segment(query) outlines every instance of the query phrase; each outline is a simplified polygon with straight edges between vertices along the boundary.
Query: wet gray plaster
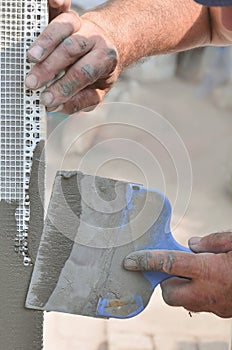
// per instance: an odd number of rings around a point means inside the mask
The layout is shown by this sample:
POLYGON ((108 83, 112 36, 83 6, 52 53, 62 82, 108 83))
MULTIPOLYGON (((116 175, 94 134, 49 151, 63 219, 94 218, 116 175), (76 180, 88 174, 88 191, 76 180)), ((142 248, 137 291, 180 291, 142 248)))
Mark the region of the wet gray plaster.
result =
POLYGON ((29 235, 29 240, 28 244, 29 250, 29 254, 32 260, 33 265, 34 264, 38 249, 43 228, 44 220, 44 188, 45 160, 45 156, 44 147, 45 143, 42 139, 37 145, 34 151, 33 156, 33 160, 30 179, 29 193, 30 201, 30 212, 29 235))
MULTIPOLYGON (((152 293, 151 285, 140 272, 133 274, 123 269, 123 258, 136 249, 143 247, 145 242, 149 239, 152 234, 150 227, 154 228, 154 222, 149 224, 145 231, 138 232, 135 228, 138 224, 138 229, 144 230, 141 222, 136 224, 131 222, 144 208, 147 197, 147 192, 143 190, 143 195, 138 191, 139 185, 133 191, 133 186, 125 182, 110 179, 106 179, 85 175, 79 172, 58 172, 55 180, 35 268, 33 273, 32 282, 27 299, 27 306, 31 308, 66 312, 98 317, 97 310, 98 303, 101 298, 107 298, 112 301, 111 312, 121 312, 121 317, 126 316, 133 304, 129 300, 135 296, 141 296, 145 307, 148 302, 152 293), (128 194, 132 195, 128 203, 128 194), (125 230, 122 225, 127 225, 125 230)), ((151 218, 159 224, 159 215, 163 205, 163 200, 159 194, 150 192, 149 204, 143 220, 147 221, 151 218)))
MULTIPOLYGON (((1 303, 0 316, 0 348, 6 350, 30 350, 28 349, 38 350, 42 349, 42 335, 43 313, 39 311, 29 310, 24 307, 28 287, 30 280, 32 271, 32 267, 26 267, 23 265, 22 258, 15 253, 14 248, 14 241, 17 230, 15 216, 15 211, 17 207, 17 203, 13 202, 9 203, 5 201, 0 201, 0 267, 0 299, 1 303)), ((41 151, 43 147, 41 142, 36 148, 34 155, 32 177, 30 184, 31 206, 31 219, 29 240, 30 254, 35 257, 42 230, 43 220, 43 208, 42 201, 39 201, 38 188, 38 166, 42 160, 40 159, 41 151)), ((40 169, 40 184, 43 188, 44 168, 44 163, 40 169)))
MULTIPOLYGON (((47 217, 44 228, 45 231, 50 233, 49 238, 41 241, 43 251, 42 260, 39 258, 36 264, 41 264, 41 275, 40 284, 34 287, 33 291, 35 295, 39 295, 37 302, 37 307, 43 307, 47 302, 56 285, 63 267, 67 259, 71 252, 74 243, 74 239, 71 239, 62 233, 58 231, 51 220, 53 218, 47 217)), ((72 212, 79 217, 81 211, 80 202, 80 195, 77 191, 73 191, 76 185, 76 177, 70 177, 68 182, 65 178, 61 178, 61 186, 64 192, 64 195, 67 200, 66 205, 71 208, 72 212), (66 185, 63 185, 65 181, 66 185)), ((59 218, 63 220, 68 229, 70 224, 64 214, 63 209, 58 207, 59 203, 51 203, 50 208, 51 210, 55 210, 58 214, 59 218)), ((56 197, 59 192, 55 183, 53 187, 53 193, 56 197)), ((67 231, 64 225, 64 231, 67 232, 67 231)))

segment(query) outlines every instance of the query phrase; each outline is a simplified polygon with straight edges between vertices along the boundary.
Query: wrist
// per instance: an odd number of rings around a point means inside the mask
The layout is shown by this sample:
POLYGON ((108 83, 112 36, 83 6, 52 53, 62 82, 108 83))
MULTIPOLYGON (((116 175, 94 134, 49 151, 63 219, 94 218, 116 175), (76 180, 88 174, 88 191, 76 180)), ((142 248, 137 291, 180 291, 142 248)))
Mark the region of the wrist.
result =
POLYGON ((118 30, 118 26, 110 19, 106 18, 106 14, 96 11, 87 12, 81 16, 82 20, 91 22, 99 28, 105 36, 110 41, 117 51, 118 55, 118 64, 116 68, 117 74, 118 75, 128 66, 139 58, 136 57, 134 60, 130 58, 133 56, 130 53, 132 49, 129 40, 125 41, 125 36, 123 39, 123 33, 118 30))
POLYGON ((111 28, 108 27, 112 26, 112 24, 108 25, 107 21, 105 19, 103 15, 102 17, 99 13, 92 11, 94 12, 87 12, 81 16, 83 23, 87 23, 94 26, 99 29, 99 34, 101 33, 111 44, 112 48, 113 46, 117 52, 118 58, 118 63, 116 68, 115 71, 117 71, 117 75, 119 75, 124 68, 125 67, 125 63, 123 61, 123 56, 120 49, 121 45, 117 40, 116 36, 112 33, 111 28))

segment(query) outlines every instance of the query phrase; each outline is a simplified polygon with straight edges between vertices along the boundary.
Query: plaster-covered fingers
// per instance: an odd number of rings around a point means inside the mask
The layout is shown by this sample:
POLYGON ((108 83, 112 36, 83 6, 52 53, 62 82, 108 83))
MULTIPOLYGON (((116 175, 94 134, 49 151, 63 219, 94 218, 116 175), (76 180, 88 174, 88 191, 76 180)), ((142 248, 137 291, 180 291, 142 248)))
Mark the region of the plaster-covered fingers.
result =
POLYGON ((35 41, 32 46, 28 51, 28 57, 29 61, 37 63, 41 62, 51 54, 60 43, 77 31, 78 31, 81 25, 81 21, 78 15, 75 12, 71 11, 70 12, 61 14, 52 21, 49 25, 35 41))
POLYGON ((176 277, 173 277, 162 282, 161 284, 162 296, 166 304, 176 307, 180 307, 181 306, 190 311, 197 312, 210 311, 210 305, 214 302, 212 297, 209 291, 205 292, 199 288, 199 285, 195 285, 195 281, 185 279, 176 277))
POLYGON ((93 42, 85 37, 78 34, 74 34, 65 39, 49 56, 38 65, 38 64, 33 67, 26 79, 26 83, 27 87, 34 89, 38 89, 52 81, 57 75, 71 65, 81 57, 87 53, 93 47, 93 42))
POLYGON ((232 251, 232 232, 220 232, 218 233, 213 233, 209 235, 202 237, 196 237, 190 238, 189 242, 189 246, 194 252, 199 253, 203 252, 220 253, 231 251, 232 251))
POLYGON ((212 306, 216 303, 212 293, 210 293, 210 289, 204 291, 204 288, 200 288, 199 283, 191 280, 182 279, 175 277, 167 280, 161 283, 162 296, 166 304, 176 307, 181 306, 190 311, 195 312, 212 311, 212 306))
POLYGON ((47 110, 51 112, 59 111, 60 112, 67 114, 71 114, 76 113, 82 110, 87 111, 85 112, 90 111, 94 109, 103 99, 105 95, 104 91, 91 88, 85 88, 75 95, 66 103, 54 108, 48 108, 47 110))
POLYGON ((202 262, 202 255, 198 256, 192 253, 183 252, 179 251, 157 250, 143 250, 136 252, 132 253, 127 256, 124 261, 124 267, 128 270, 138 271, 139 270, 153 270, 184 277, 191 278, 196 278, 202 274, 204 266, 202 262))
POLYGON ((116 60, 112 59, 111 52, 110 48, 105 50, 93 50, 72 65, 68 70, 64 76, 53 84, 41 94, 41 102, 49 108, 59 106, 60 104, 64 104, 80 91, 105 77, 108 77, 114 69, 116 65, 116 60))
POLYGON ((232 316, 231 308, 232 304, 231 292, 232 288, 231 283, 228 277, 228 271, 220 271, 216 271, 217 264, 221 262, 223 266, 223 261, 217 261, 215 265, 213 261, 208 261, 209 265, 213 271, 207 276, 203 275, 198 279, 188 280, 175 277, 166 280, 161 283, 162 295, 165 302, 171 306, 181 306, 189 311, 196 312, 211 312, 223 318, 228 318, 232 316), (222 275, 218 278, 219 273, 222 275))
POLYGON ((182 306, 186 305, 190 303, 190 299, 191 297, 191 302, 194 302, 194 298, 192 298, 191 291, 191 280, 185 279, 183 278, 173 277, 168 279, 161 283, 162 295, 164 300, 168 305, 173 306, 182 306))

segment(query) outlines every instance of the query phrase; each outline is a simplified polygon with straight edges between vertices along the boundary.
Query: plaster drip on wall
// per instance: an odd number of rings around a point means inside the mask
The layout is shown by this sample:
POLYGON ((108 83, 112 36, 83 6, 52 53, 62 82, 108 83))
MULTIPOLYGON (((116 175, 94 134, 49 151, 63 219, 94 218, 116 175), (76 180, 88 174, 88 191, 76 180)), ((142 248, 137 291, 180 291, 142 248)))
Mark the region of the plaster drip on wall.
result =
MULTIPOLYGON (((27 310, 24 305, 28 286, 31 278, 32 266, 24 267, 18 255, 14 251, 14 244, 15 232, 17 227, 16 214, 18 203, 15 201, 8 201, 0 200, 0 262, 1 266, 0 273, 0 279, 1 283, 0 292, 1 309, 0 314, 0 337, 1 349, 8 350, 41 350, 43 347, 43 312, 37 311, 27 310)), ((43 150, 44 144, 42 140, 36 147, 33 156, 30 184, 29 183, 30 206, 30 223, 29 227, 28 246, 33 263, 36 256, 43 227, 43 206, 44 188, 43 184, 44 174, 44 165, 43 150)))

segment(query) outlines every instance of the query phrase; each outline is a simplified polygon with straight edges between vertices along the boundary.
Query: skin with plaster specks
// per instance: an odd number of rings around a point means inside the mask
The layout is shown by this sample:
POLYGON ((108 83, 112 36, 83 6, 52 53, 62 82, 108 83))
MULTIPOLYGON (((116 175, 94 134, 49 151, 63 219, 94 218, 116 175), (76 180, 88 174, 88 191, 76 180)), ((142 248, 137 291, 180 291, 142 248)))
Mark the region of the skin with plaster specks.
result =
POLYGON ((213 313, 221 317, 226 318, 232 317, 232 299, 231 295, 232 285, 232 232, 226 232, 224 233, 216 233, 200 238, 194 238, 190 239, 189 244, 190 248, 197 254, 174 251, 145 250, 132 253, 125 258, 124 262, 124 266, 127 270, 136 271, 149 271, 154 270, 167 273, 173 275, 184 277, 185 278, 173 277, 164 281, 161 285, 163 297, 166 303, 172 306, 182 306, 190 311, 197 312, 205 311, 213 313))
POLYGON ((208 8, 197 4, 192 0, 179 0, 174 3, 170 0, 165 1, 159 0, 147 0, 143 2, 136 0, 112 0, 100 7, 86 13, 80 17, 76 13, 69 11, 70 1, 53 0, 53 11, 63 9, 64 12, 51 21, 50 25, 36 41, 28 54, 30 60, 37 63, 26 80, 26 85, 33 89, 41 87, 41 82, 47 77, 47 85, 61 71, 66 71, 65 76, 52 84, 46 91, 50 93, 49 98, 43 97, 42 101, 51 110, 61 106, 63 112, 68 113, 94 106, 101 102, 105 95, 113 85, 121 71, 129 65, 146 56, 174 52, 210 44, 217 45, 226 45, 231 43, 232 36, 228 26, 228 21, 219 8, 208 8), (62 94, 61 83, 67 83, 73 80, 73 74, 80 84, 73 90, 73 94, 64 97, 62 94), (83 72, 88 64, 92 66, 95 74, 87 76, 83 72), (36 78, 28 78, 33 74, 36 78))
POLYGON ((88 77, 90 81, 93 79, 94 79, 94 67, 92 65, 88 64, 87 64, 85 65, 81 68, 81 71, 88 77))
MULTIPOLYGON (((172 53, 207 45, 218 45, 222 46, 231 45, 232 41, 232 8, 208 7, 196 3, 192 0, 112 0, 102 6, 86 13, 80 17, 69 9, 71 1, 65 0, 50 0, 50 17, 52 21, 42 34, 38 37, 28 53, 29 60, 36 63, 26 80, 26 85, 33 89, 49 84, 59 72, 64 71, 65 75, 50 85, 42 94, 42 102, 51 110, 59 110, 69 114, 88 108, 92 108, 102 101, 105 95, 117 79, 122 70, 142 58, 158 54, 172 53), (70 92, 65 95, 62 87, 69 87, 74 80, 79 82, 70 89, 66 89, 70 92), (86 46, 82 45, 84 39, 86 46)), ((198 254, 162 251, 146 251, 135 253, 125 261, 125 268, 132 270, 143 270, 152 269, 166 272, 187 278, 171 278, 162 283, 163 297, 168 304, 175 306, 182 306, 192 311, 206 311, 214 313, 221 317, 232 317, 232 255, 231 232, 215 235, 210 235, 205 238, 190 240, 190 248, 198 254)))
POLYGON ((72 95, 73 91, 75 88, 75 86, 78 86, 80 84, 78 80, 76 80, 69 82, 65 82, 61 84, 62 90, 64 96, 68 96, 72 95))
POLYGON ((26 78, 26 86, 33 89, 42 87, 42 82, 48 84, 63 70, 67 70, 65 75, 46 89, 41 96, 41 100, 51 111, 62 105, 63 109, 62 111, 68 113, 97 105, 101 101, 116 79, 118 75, 117 68, 118 58, 118 54, 113 42, 109 40, 101 29, 93 23, 81 20, 76 13, 70 11, 55 18, 36 41, 28 52, 28 59, 37 63, 26 78), (67 94, 67 87, 72 86, 67 94), (74 80, 80 83, 73 85, 74 80), (35 57, 35 49, 39 56, 35 57), (37 51, 37 47, 41 48, 37 51), (53 42, 50 41, 53 37, 53 42))

